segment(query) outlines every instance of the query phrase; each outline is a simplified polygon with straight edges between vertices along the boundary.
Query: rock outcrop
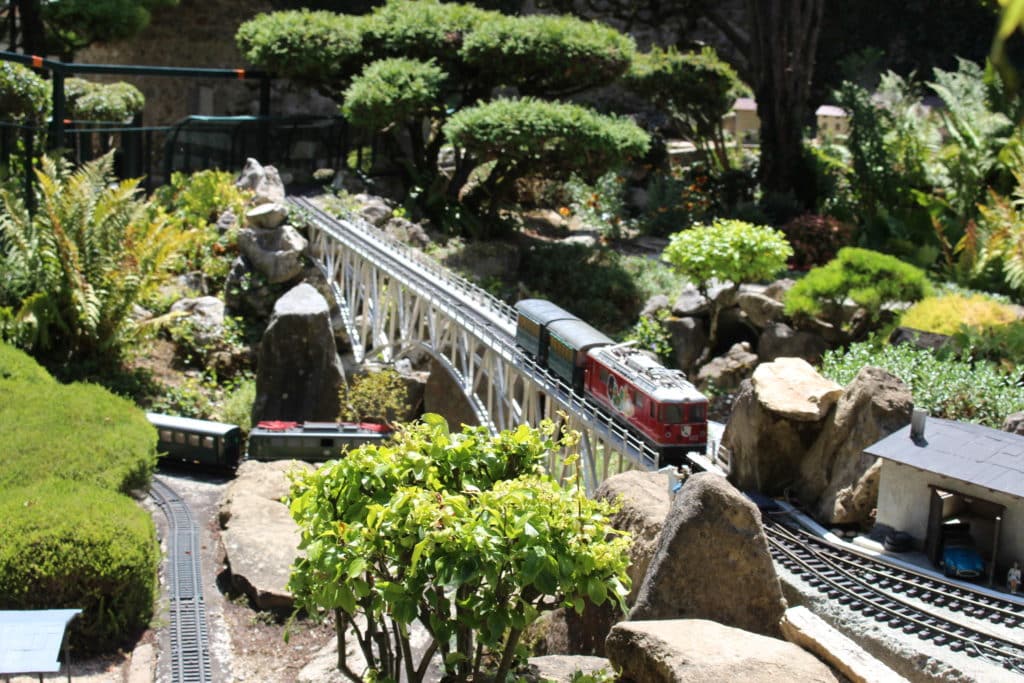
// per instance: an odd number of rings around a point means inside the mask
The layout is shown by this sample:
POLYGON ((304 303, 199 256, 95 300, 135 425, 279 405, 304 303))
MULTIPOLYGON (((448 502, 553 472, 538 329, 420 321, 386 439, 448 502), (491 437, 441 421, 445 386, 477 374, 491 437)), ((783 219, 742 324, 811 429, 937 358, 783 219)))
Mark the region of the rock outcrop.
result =
POLYGON ((462 424, 473 425, 478 425, 479 421, 464 393, 446 369, 435 359, 431 359, 428 379, 426 385, 423 398, 423 407, 425 412, 436 413, 445 416, 452 430, 458 431, 462 424))
POLYGON ((649 683, 704 683, 708 681, 756 681, 760 683, 826 682, 834 683, 838 680, 828 667, 813 656, 792 643, 748 632, 709 621, 696 619, 679 619, 665 621, 621 622, 613 628, 606 645, 609 661, 620 674, 621 680, 649 683))
POLYGON ((668 619, 707 619, 760 634, 777 636, 786 605, 770 554, 757 507, 719 475, 700 472, 690 477, 676 495, 661 534, 656 554, 648 569, 635 604, 629 614, 630 622, 668 619))
POLYGON ((215 296, 204 296, 197 298, 187 298, 176 301, 170 308, 170 312, 188 319, 192 325, 191 332, 194 344, 201 347, 211 347, 216 345, 222 340, 224 329, 225 303, 215 296))
POLYGON ((601 657, 582 655, 548 655, 529 658, 528 663, 530 670, 530 676, 536 680, 548 683, 572 683, 580 673, 593 675, 601 672, 612 673, 612 667, 608 660, 601 657))
POLYGON ((816 501, 812 509, 817 520, 825 524, 866 523, 877 500, 881 461, 862 452, 865 448, 908 424, 913 410, 913 400, 909 389, 901 380, 880 368, 864 367, 845 389, 836 404, 835 409, 803 461, 798 492, 804 502, 816 501))
POLYGON ((338 419, 340 406, 338 393, 345 379, 342 365, 337 353, 327 302, 310 284, 300 284, 281 297, 277 302, 261 343, 256 381, 256 397, 252 411, 253 424, 262 420, 331 421, 338 419))
POLYGON ((294 279, 302 273, 304 265, 304 253, 308 245, 306 240, 292 226, 285 225, 270 229, 250 227, 238 232, 238 246, 241 253, 254 270, 264 277, 269 284, 278 284, 288 282, 294 279))
POLYGON ((758 491, 771 495, 780 495, 797 480, 804 457, 822 430, 823 422, 842 391, 842 387, 824 378, 802 359, 786 358, 758 366, 751 380, 742 383, 723 435, 722 444, 728 451, 730 465, 729 480, 740 489, 758 491))
POLYGON ((285 186, 275 166, 263 166, 255 158, 249 158, 235 184, 240 189, 247 189, 253 192, 252 204, 257 205, 270 203, 277 204, 285 204, 285 186))
POLYGON ((758 359, 757 355, 752 353, 748 342, 740 342, 732 346, 726 354, 715 358, 701 368, 697 376, 697 382, 699 386, 717 391, 732 391, 739 387, 743 380, 750 376, 757 365, 758 359))
POLYGON ((311 470, 311 465, 296 461, 276 461, 269 464, 246 460, 239 468, 235 478, 228 486, 220 503, 221 537, 230 569, 232 586, 247 595, 258 609, 285 612, 291 609, 294 601, 287 588, 291 565, 298 553, 299 531, 282 500, 291 487, 286 472, 299 468, 311 470))

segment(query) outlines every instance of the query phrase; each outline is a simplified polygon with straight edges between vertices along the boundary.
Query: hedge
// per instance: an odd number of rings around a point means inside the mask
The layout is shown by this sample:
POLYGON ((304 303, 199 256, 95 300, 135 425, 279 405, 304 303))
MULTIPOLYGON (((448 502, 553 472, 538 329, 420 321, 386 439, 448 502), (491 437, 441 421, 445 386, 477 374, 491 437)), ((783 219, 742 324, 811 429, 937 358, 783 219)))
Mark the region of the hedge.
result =
POLYGON ((402 122, 425 114, 439 105, 441 98, 441 87, 447 75, 434 63, 402 58, 392 58, 377 61, 367 66, 359 77, 355 79, 345 93, 342 110, 346 118, 355 125, 379 130, 397 121, 402 122))
POLYGON ((153 613, 159 554, 152 517, 128 497, 81 483, 52 479, 4 492, 0 502, 0 609, 31 609, 82 608, 85 613, 69 627, 70 644, 79 652, 107 652, 129 646, 147 626, 153 613))
POLYGON ((51 91, 46 81, 25 66, 9 62, 0 62, 0 118, 21 122, 42 123, 49 118, 51 111, 51 91))
POLYGON ((123 82, 119 82, 108 84, 96 83, 77 78, 68 78, 65 83, 65 94, 69 115, 74 119, 78 120, 112 122, 127 122, 142 111, 145 105, 145 98, 141 91, 133 85, 123 82))
POLYGON ((29 383, 38 383, 56 386, 57 382, 32 356, 17 348, 9 345, 0 343, 0 387, 4 380, 19 380, 29 383))
POLYGON ((363 29, 365 18, 324 11, 297 10, 261 14, 241 25, 236 34, 237 45, 247 60, 277 74, 284 75, 301 82, 330 90, 341 90, 340 85, 364 63, 363 29))
MULTIPOLYGON (((156 462, 156 433, 141 410, 128 400, 116 396, 98 385, 48 383, 27 379, 0 379, 0 454, 0 491, 53 477, 90 483, 106 490, 128 493, 133 490, 147 488, 156 462)), ((12 363, 13 370, 5 370, 0 365, 0 373, 27 374, 25 368, 12 363)))
POLYGON ((650 137, 630 119, 600 114, 582 106, 527 98, 517 99, 500 99, 467 108, 454 114, 444 126, 444 131, 449 140, 483 159, 500 159, 504 162, 529 166, 533 172, 545 172, 567 176, 572 170, 585 176, 600 173, 632 156, 643 156, 649 147, 650 137))
POLYGON ((574 92, 613 81, 627 70, 635 53, 635 44, 631 38, 608 26, 571 17, 534 15, 530 16, 504 16, 481 24, 465 38, 462 50, 463 59, 500 84, 517 86, 522 94, 544 94, 574 92))

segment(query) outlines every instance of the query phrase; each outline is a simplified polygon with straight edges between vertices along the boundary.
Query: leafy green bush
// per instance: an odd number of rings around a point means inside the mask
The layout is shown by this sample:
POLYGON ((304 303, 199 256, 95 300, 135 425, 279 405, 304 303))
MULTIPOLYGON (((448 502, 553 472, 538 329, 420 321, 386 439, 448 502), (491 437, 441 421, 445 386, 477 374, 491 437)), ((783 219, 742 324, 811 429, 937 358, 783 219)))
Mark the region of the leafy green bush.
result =
POLYGON ((613 171, 603 175, 590 185, 574 173, 566 182, 564 188, 569 200, 569 215, 577 216, 585 226, 598 230, 608 239, 618 239, 622 236, 623 230, 633 222, 627 215, 625 205, 624 177, 613 171))
POLYGON ((67 164, 43 158, 38 175, 38 209, 33 215, 9 192, 0 189, 0 239, 7 247, 4 261, 5 277, 0 280, 0 306, 9 306, 14 310, 10 323, 0 326, 4 339, 55 365, 88 361, 116 363, 138 330, 132 315, 134 306, 155 290, 166 276, 167 266, 184 239, 179 232, 169 229, 164 221, 153 220, 137 195, 138 180, 112 182, 113 153, 71 171, 67 164))
POLYGON ((872 320, 878 320, 884 305, 900 302, 912 302, 922 299, 932 291, 925 272, 892 256, 865 249, 844 246, 839 252, 836 258, 824 266, 814 268, 787 293, 785 300, 785 314, 792 316, 825 316, 841 324, 837 312, 847 297, 866 311, 872 320))
POLYGON ((107 84, 91 82, 80 78, 68 78, 65 83, 65 94, 67 107, 71 118, 78 120, 109 122, 127 122, 142 111, 145 105, 145 98, 141 91, 133 85, 123 82, 107 84))
POLYGON ((0 110, 4 119, 39 124, 46 122, 51 112, 51 93, 46 81, 25 66, 3 60, 0 64, 0 110))
MULTIPOLYGON (((469 427, 452 434, 441 417, 432 415, 400 432, 392 446, 365 446, 296 480, 289 507, 301 531, 303 556, 295 562, 289 587, 299 604, 312 613, 331 609, 341 624, 355 629, 372 679, 421 681, 436 650, 447 674, 456 680, 481 680, 486 660, 498 662, 493 680, 503 681, 522 652, 517 652, 521 633, 545 611, 564 605, 582 612, 585 599, 623 609, 628 588, 628 539, 608 524, 611 505, 588 498, 581 487, 564 487, 538 470, 551 451, 574 447, 574 434, 558 438, 550 421, 536 429, 525 425, 493 436, 484 427, 469 427), (424 656, 394 658, 390 652, 409 652, 408 625, 417 619, 430 638, 424 656)), ((339 628, 339 652, 345 652, 342 632, 339 628)), ((338 663, 347 672, 347 654, 338 663)))
POLYGON ((667 51, 655 46, 649 52, 636 55, 625 78, 625 85, 667 112, 681 129, 684 137, 693 141, 705 152, 708 162, 723 170, 731 166, 726 148, 722 122, 723 116, 730 111, 736 98, 750 91, 729 64, 719 58, 713 48, 705 47, 701 51, 682 54, 671 48, 667 51))
POLYGON ((959 331, 961 325, 977 328, 983 328, 1006 325, 1015 321, 1017 317, 1016 311, 1011 307, 980 294, 968 296, 957 294, 923 298, 905 311, 900 318, 901 325, 915 329, 947 335, 951 335, 959 331))
POLYGON ((110 652, 127 646, 146 628, 153 613, 159 555, 152 518, 130 498, 78 482, 50 479, 14 489, 4 486, 0 502, 0 590, 0 609, 83 608, 84 614, 69 627, 70 644, 79 652, 110 652))
POLYGON ((637 342, 638 347, 655 353, 666 367, 674 367, 674 358, 671 334, 664 323, 671 314, 666 310, 661 310, 655 318, 645 316, 641 316, 626 336, 626 340, 637 342))
POLYGON ((344 93, 343 113, 350 122, 358 126, 380 130, 396 122, 404 122, 412 118, 424 116, 439 104, 442 83, 448 75, 433 62, 424 62, 407 58, 391 58, 379 60, 368 65, 344 93))
POLYGON ((0 451, 0 490, 52 478, 80 481, 108 490, 126 493, 147 487, 156 461, 156 433, 141 410, 129 401, 114 395, 97 385, 45 383, 36 380, 0 379, 0 451))
POLYGON ((174 267, 177 272, 200 272, 212 282, 222 284, 237 253, 237 230, 220 231, 217 224, 220 215, 227 211, 240 218, 244 215, 250 193, 235 187, 233 173, 211 169, 188 174, 174 172, 169 183, 157 189, 150 212, 154 220, 165 220, 170 227, 186 238, 176 251, 174 267))
POLYGON ((781 229, 792 247, 794 254, 791 264, 794 269, 804 270, 816 266, 823 265, 834 259, 840 248, 850 245, 853 239, 854 227, 829 216, 814 214, 803 214, 787 222, 781 229))
POLYGON ((500 16, 481 23, 465 37, 460 53, 469 65, 474 66, 498 84, 516 86, 520 93, 527 95, 557 94, 562 95, 583 90, 613 81, 628 69, 636 49, 631 38, 608 26, 595 22, 585 22, 570 16, 532 15, 528 16, 500 16))
MULTIPOLYGON (((424 61, 435 59, 445 70, 463 72, 452 75, 471 75, 476 69, 466 70, 461 51, 467 36, 483 24, 501 18, 499 13, 478 8, 470 3, 439 2, 432 0, 410 2, 406 0, 391 0, 383 6, 375 8, 365 23, 364 41, 365 49, 364 60, 368 62, 387 57, 406 57, 424 61)), ((455 87, 472 87, 470 83, 462 82, 455 87)))
POLYGON ((977 328, 962 326, 952 336, 953 346, 958 349, 961 357, 974 360, 983 359, 995 363, 1008 372, 1017 376, 1024 382, 1024 321, 1016 321, 1010 324, 977 328))
POLYGON ((339 395, 341 410, 339 419, 347 421, 374 421, 382 423, 392 423, 400 419, 404 419, 410 410, 408 386, 402 376, 393 369, 386 368, 375 372, 370 372, 353 379, 342 387, 339 395))
POLYGON ((911 389, 915 405, 938 417, 975 422, 999 429, 1007 415, 1024 409, 1024 391, 1019 381, 990 363, 938 357, 930 351, 918 349, 908 344, 878 348, 867 342, 852 344, 846 351, 834 350, 827 352, 822 361, 821 371, 823 375, 843 385, 849 384, 863 366, 880 367, 903 380, 911 389))
POLYGON ((364 18, 325 11, 312 11, 304 9, 261 14, 241 24, 236 34, 236 43, 247 60, 268 70, 318 88, 330 95, 340 94, 351 75, 358 71, 364 60, 362 25, 366 24, 364 18))

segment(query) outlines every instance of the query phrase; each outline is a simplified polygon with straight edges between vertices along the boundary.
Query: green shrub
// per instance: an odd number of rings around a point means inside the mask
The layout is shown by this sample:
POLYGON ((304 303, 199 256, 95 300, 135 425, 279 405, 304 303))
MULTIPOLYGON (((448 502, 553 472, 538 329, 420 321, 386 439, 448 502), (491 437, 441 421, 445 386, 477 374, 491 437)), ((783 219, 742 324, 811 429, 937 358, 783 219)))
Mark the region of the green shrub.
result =
POLYGON ((801 270, 823 265, 834 259, 839 250, 852 242, 854 229, 852 225, 840 221, 830 216, 815 214, 803 214, 785 223, 781 229, 795 252, 790 267, 801 270))
POLYGON ((65 83, 65 93, 67 108, 71 118, 78 120, 108 122, 127 122, 142 111, 145 105, 145 98, 141 91, 133 85, 123 82, 107 84, 92 82, 77 78, 69 78, 65 83))
POLYGON ((681 129, 684 137, 693 141, 706 153, 707 160, 721 170, 729 168, 731 164, 727 153, 722 125, 723 116, 730 111, 736 98, 749 91, 731 66, 720 58, 712 48, 706 47, 700 51, 682 54, 671 48, 665 51, 655 45, 650 52, 637 54, 625 78, 628 87, 667 112, 681 129))
POLYGON ((529 95, 562 94, 584 90, 613 81, 628 68, 635 52, 635 46, 631 38, 603 24, 585 21, 569 16, 532 15, 528 16, 500 16, 481 23, 464 40, 461 53, 465 61, 499 84, 516 86, 520 93, 529 95))
POLYGON ((411 408, 409 401, 409 388, 402 376, 394 369, 386 368, 376 372, 371 372, 352 379, 351 383, 344 384, 339 393, 339 400, 341 408, 339 419, 347 421, 374 421, 382 423, 391 423, 405 418, 411 408))
POLYGON ((961 325, 977 328, 983 328, 1006 325, 1015 321, 1017 317, 1016 311, 1011 307, 980 294, 975 294, 968 297, 960 294, 951 294, 922 299, 904 312, 900 320, 900 325, 924 331, 947 335, 952 335, 960 330, 961 325))
POLYGON ((0 110, 2 118, 15 121, 39 124, 46 122, 51 112, 51 92, 47 82, 28 68, 19 64, 3 61, 0 65, 0 110))
POLYGON ((129 401, 114 395, 99 386, 86 384, 48 384, 37 381, 11 379, 0 381, 0 452, 0 490, 55 477, 83 482, 108 490, 128 493, 133 490, 147 488, 156 462, 156 433, 141 410, 129 401))
POLYGON ((915 405, 938 417, 974 422, 999 429, 1007 415, 1024 409, 1024 391, 1019 381, 990 363, 938 357, 930 351, 918 349, 907 344, 877 348, 869 343, 854 343, 846 351, 833 350, 826 353, 822 361, 821 371, 823 375, 845 386, 853 379, 862 367, 869 366, 880 367, 901 379, 910 387, 915 405))
POLYGON ((110 652, 129 645, 147 626, 153 612, 159 554, 152 517, 128 497, 81 483, 50 479, 13 490, 5 487, 0 505, 0 609, 82 608, 85 613, 69 627, 71 645, 81 652, 110 652))
POLYGON ((660 310, 656 318, 641 316, 632 329, 626 336, 626 341, 635 341, 639 348, 655 353, 666 367, 674 367, 674 358, 671 335, 665 323, 671 314, 666 310, 660 310))
POLYGON ((236 34, 237 45, 247 60, 268 70, 334 94, 341 93, 348 78, 358 70, 364 62, 362 28, 365 22, 364 18, 324 11, 303 10, 261 14, 241 24, 236 34))
POLYGON ((827 307, 838 310, 847 297, 866 310, 872 320, 877 320, 884 305, 900 302, 915 302, 931 293, 931 286, 924 271, 889 255, 861 248, 843 247, 835 259, 824 266, 813 269, 786 294, 785 313, 791 316, 814 316, 825 315, 834 318, 827 307))
POLYGON ((952 338, 954 348, 959 349, 960 356, 974 360, 982 359, 994 362, 1024 382, 1024 321, 1016 321, 1010 324, 975 328, 961 326, 952 338))
MULTIPOLYGON (((404 57, 426 61, 434 58, 447 71, 460 70, 465 66, 460 54, 465 38, 481 25, 500 18, 500 14, 467 4, 423 0, 412 2, 405 0, 392 0, 383 6, 375 8, 365 24, 364 42, 365 46, 364 62, 391 57, 404 57)), ((468 83, 462 82, 458 87, 467 87, 468 83)))
POLYGON ((443 70, 434 63, 405 58, 381 59, 368 65, 344 93, 343 114, 353 125, 380 130, 396 122, 404 122, 412 118, 424 116, 440 103, 441 86, 447 76, 443 70))
POLYGON ((536 173, 565 178, 574 170, 589 181, 628 158, 644 155, 650 146, 650 137, 631 120, 601 114, 581 106, 528 98, 495 100, 464 109, 453 115, 444 126, 445 134, 451 142, 482 158, 495 159, 504 167, 515 166, 525 175, 536 173))
POLYGON ((5 380, 22 382, 26 383, 57 384, 52 376, 29 355, 23 351, 7 344, 0 343, 0 387, 5 380))

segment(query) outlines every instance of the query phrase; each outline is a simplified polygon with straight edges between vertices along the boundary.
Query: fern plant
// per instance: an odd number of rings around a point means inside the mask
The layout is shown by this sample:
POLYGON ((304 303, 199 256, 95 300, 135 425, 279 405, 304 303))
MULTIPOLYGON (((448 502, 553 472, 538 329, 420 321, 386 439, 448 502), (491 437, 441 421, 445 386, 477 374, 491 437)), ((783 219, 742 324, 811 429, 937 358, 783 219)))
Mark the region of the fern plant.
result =
POLYGON ((157 284, 184 236, 167 228, 166 221, 146 219, 146 204, 138 198, 138 180, 113 181, 111 153, 72 171, 66 162, 43 158, 37 171, 37 212, 31 215, 21 201, 10 192, 0 190, 0 244, 4 244, 6 281, 0 285, 0 306, 6 306, 6 313, 0 316, 0 336, 42 358, 60 363, 118 359, 137 329, 131 315, 133 306, 157 284))

